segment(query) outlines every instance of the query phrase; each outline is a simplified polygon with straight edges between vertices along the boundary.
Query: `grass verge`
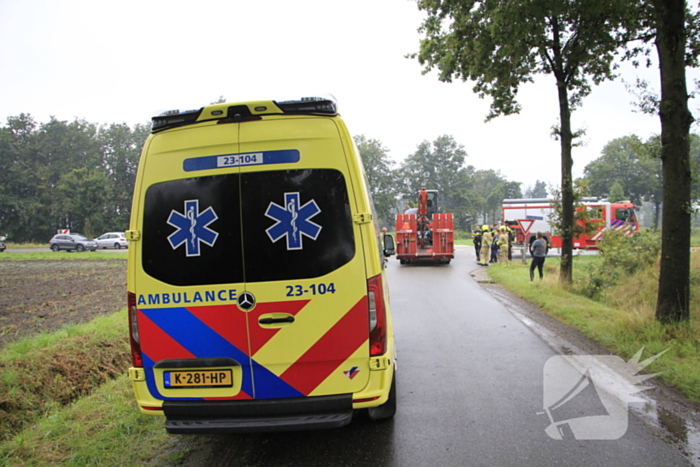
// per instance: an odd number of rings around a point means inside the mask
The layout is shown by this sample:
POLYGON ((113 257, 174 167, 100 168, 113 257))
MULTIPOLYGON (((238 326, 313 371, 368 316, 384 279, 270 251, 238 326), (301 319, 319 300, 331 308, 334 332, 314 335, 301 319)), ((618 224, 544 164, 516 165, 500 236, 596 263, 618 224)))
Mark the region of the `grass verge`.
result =
POLYGON ((168 435, 163 426, 163 418, 144 416, 138 410, 126 372, 129 356, 126 328, 126 309, 115 313, 97 318, 89 323, 70 326, 55 332, 39 335, 10 344, 0 354, 0 467, 9 467, 65 465, 75 467, 106 465, 132 466, 141 465, 176 465, 186 454, 193 443, 180 443, 179 438, 168 435))
POLYGON ((168 446, 177 443, 165 431, 162 418, 144 416, 138 411, 128 379, 125 374, 115 379, 107 382, 91 394, 66 407, 53 410, 37 422, 0 445, 0 466, 22 467, 27 466, 39 467, 61 465, 76 467, 100 466, 175 465, 186 452, 178 445, 168 451, 168 446))
POLYGON ((17 252, 7 252, 0 254, 0 261, 17 261, 40 260, 104 260, 125 259, 127 256, 127 250, 122 250, 111 252, 84 252, 80 253, 63 251, 59 252, 45 251, 15 253, 17 252))
POLYGON ((130 354, 126 326, 126 309, 119 312, 99 317, 86 324, 68 326, 56 332, 42 334, 10 344, 0 353, 0 440, 6 440, 54 409, 71 403, 81 397, 91 393, 94 389, 120 374, 126 373, 130 354))
MULTIPOLYGON (((489 274, 492 279, 512 292, 536 305, 555 318, 578 330, 588 337, 602 344, 612 352, 626 359, 630 358, 644 346, 644 358, 669 349, 663 356, 651 364, 645 371, 649 373, 660 372, 660 378, 683 393, 691 402, 700 403, 700 317, 697 312, 691 314, 691 323, 679 325, 663 325, 657 322, 654 317, 656 286, 653 268, 622 278, 621 282, 607 291, 605 296, 599 302, 576 294, 558 284, 559 264, 558 258, 547 258, 545 265, 545 278, 540 282, 537 278, 534 284, 529 282, 529 266, 513 261, 510 266, 496 265, 489 268, 489 274)), ((574 277, 586 281, 585 265, 600 260, 595 257, 583 257, 574 259, 574 277)), ((700 281, 692 280, 691 304, 698 303, 700 281)), ((700 261, 699 255, 693 255, 693 269, 697 272, 700 261)))
POLYGON ((17 249, 44 249, 48 248, 48 242, 44 243, 23 243, 5 242, 8 250, 17 249))

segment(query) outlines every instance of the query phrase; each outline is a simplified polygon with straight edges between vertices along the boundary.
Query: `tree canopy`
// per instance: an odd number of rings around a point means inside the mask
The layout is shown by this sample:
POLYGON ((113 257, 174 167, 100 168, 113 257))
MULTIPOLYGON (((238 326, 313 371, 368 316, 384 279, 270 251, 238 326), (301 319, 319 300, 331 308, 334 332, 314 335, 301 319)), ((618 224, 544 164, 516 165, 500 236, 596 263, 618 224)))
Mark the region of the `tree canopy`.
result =
POLYGON ((440 206, 443 211, 454 213, 457 228, 468 229, 477 222, 485 222, 496 223, 500 221, 502 200, 506 198, 521 198, 520 183, 506 180, 500 173, 492 170, 476 170, 472 165, 466 165, 467 153, 463 146, 457 142, 453 136, 443 134, 431 142, 426 140, 417 145, 415 152, 406 157, 397 168, 395 162, 388 157, 389 150, 378 140, 368 138, 364 135, 356 135, 354 139, 361 156, 381 226, 393 226, 395 214, 404 211, 407 206, 416 206, 418 191, 422 188, 435 189, 440 192, 440 206))
POLYGON ((572 275, 572 247, 574 216, 572 168, 572 143, 575 136, 571 126, 571 111, 578 106, 594 85, 613 77, 614 57, 619 48, 636 30, 629 24, 631 3, 623 1, 595 0, 568 1, 564 0, 545 0, 530 2, 514 0, 479 1, 471 0, 418 0, 418 7, 428 13, 419 31, 424 35, 417 58, 425 67, 424 72, 439 69, 439 80, 449 82, 454 78, 473 82, 477 95, 491 98, 491 109, 487 119, 519 112, 520 106, 516 99, 520 86, 532 81, 537 74, 552 75, 559 101, 559 125, 556 132, 561 143, 562 255, 560 278, 562 282, 570 282, 572 275))
POLYGON ((34 241, 45 242, 59 229, 67 228, 93 237, 109 230, 124 230, 128 227, 134 180, 141 148, 150 129, 150 125, 137 125, 132 128, 125 124, 100 126, 79 119, 69 122, 51 118, 48 122, 39 124, 28 114, 7 118, 7 124, 0 128, 0 233, 8 235, 10 240, 19 242, 34 241))
POLYGON ((650 200, 661 188, 662 181, 659 176, 660 160, 649 156, 644 153, 643 144, 640 138, 634 134, 614 139, 606 144, 600 157, 587 165, 584 171, 586 177, 589 181, 588 186, 591 195, 610 199, 612 187, 617 183, 624 197, 631 200, 635 205, 641 205, 643 200, 650 200))
POLYGON ((396 180, 396 174, 393 168, 395 163, 388 155, 389 151, 381 142, 375 139, 369 139, 364 135, 356 135, 354 140, 360 154, 379 220, 379 224, 383 226, 390 226, 394 225, 393 216, 393 210, 396 204, 397 189, 396 180))
POLYGON ((548 194, 546 184, 544 181, 537 180, 533 187, 528 188, 525 193, 525 198, 547 198, 548 194))

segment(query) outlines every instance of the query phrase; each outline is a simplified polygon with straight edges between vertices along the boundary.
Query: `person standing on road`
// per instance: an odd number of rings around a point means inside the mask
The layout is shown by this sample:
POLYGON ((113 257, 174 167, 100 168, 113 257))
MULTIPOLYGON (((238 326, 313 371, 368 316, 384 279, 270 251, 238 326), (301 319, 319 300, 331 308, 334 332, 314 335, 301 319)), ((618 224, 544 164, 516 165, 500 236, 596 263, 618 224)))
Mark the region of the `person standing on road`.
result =
POLYGON ((499 263, 504 263, 509 266, 509 250, 510 242, 508 233, 505 226, 500 226, 500 232, 498 241, 499 255, 499 263))
POLYGON ((477 263, 480 263, 480 251, 482 247, 482 231, 480 225, 474 228, 472 237, 476 255, 477 263))
POLYGON ((490 252, 490 258, 489 263, 498 263, 498 248, 497 244, 498 234, 498 230, 494 225, 490 227, 490 231, 492 239, 490 247, 491 247, 490 252))
POLYGON ((480 264, 484 266, 488 266, 490 257, 491 245, 493 238, 490 233, 487 225, 484 225, 482 229, 482 244, 480 258, 480 264))
POLYGON ((548 250, 548 245, 541 232, 537 232, 535 241, 530 246, 530 254, 532 255, 532 259, 530 267, 530 282, 534 282, 534 271, 536 267, 539 273, 540 281, 543 277, 543 267, 548 250))

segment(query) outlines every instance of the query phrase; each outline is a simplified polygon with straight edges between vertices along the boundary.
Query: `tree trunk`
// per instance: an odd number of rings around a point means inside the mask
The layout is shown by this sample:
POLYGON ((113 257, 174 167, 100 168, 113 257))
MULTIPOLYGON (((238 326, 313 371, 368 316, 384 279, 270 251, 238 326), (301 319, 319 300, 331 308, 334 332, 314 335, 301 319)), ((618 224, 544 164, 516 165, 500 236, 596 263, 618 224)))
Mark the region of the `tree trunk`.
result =
POLYGON ((661 100, 660 111, 662 148, 661 152, 663 179, 662 244, 661 263, 656 311, 656 319, 664 324, 689 320, 689 295, 691 208, 691 176, 689 150, 689 130, 692 118, 687 105, 688 98, 685 75, 685 0, 652 0, 656 17, 656 42, 661 78, 661 100))
POLYGON ((561 236, 562 244, 559 282, 563 284, 571 284, 573 277, 573 254, 574 198, 572 175, 572 149, 571 114, 566 86, 558 83, 561 131, 561 177, 562 229, 561 236))
POLYGON ((560 233, 562 242, 559 283, 566 285, 571 284, 573 264, 572 262, 573 242, 574 210, 574 198, 572 174, 572 152, 571 111, 569 104, 566 82, 559 39, 559 29, 558 18, 554 17, 552 22, 553 30, 553 45, 554 74, 557 79, 557 84, 560 115, 561 168, 561 201, 562 205, 561 222, 562 229, 560 233))

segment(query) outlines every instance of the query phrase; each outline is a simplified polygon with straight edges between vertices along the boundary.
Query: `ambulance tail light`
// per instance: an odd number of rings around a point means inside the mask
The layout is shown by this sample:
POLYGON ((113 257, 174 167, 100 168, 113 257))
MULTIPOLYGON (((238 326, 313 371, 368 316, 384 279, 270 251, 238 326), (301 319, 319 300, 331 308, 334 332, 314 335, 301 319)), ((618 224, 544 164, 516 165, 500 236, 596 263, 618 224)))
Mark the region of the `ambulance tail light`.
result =
POLYGON ((370 356, 380 356, 386 353, 387 337, 386 335, 387 331, 386 313, 383 296, 382 279, 381 275, 368 279, 368 300, 370 340, 370 356))
POLYGON ((134 367, 143 367, 143 360, 141 354, 137 315, 138 311, 136 305, 136 299, 135 294, 128 292, 127 294, 129 321, 130 339, 132 359, 132 363, 134 367))

